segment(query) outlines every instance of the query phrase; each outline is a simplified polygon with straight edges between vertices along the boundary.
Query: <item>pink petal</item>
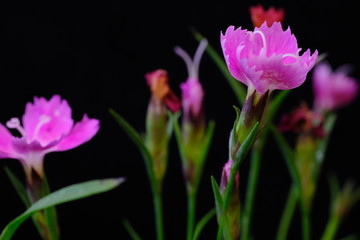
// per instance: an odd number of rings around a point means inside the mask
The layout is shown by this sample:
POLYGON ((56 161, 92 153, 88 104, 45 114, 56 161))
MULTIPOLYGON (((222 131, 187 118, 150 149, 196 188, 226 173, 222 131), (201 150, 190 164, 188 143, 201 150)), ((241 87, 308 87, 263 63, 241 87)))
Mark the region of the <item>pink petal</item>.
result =
POLYGON ((252 84, 251 83, 240 67, 239 68, 238 61, 237 52, 239 47, 242 46, 244 41, 245 41, 246 33, 247 30, 242 30, 241 27, 235 30, 234 26, 229 26, 231 27, 228 27, 224 35, 221 32, 221 44, 225 60, 230 72, 233 77, 246 85, 252 84))
POLYGON ((71 117, 71 109, 66 100, 61 100, 61 97, 58 95, 54 95, 48 102, 44 97, 39 98, 35 97, 34 99, 34 103, 30 103, 30 102, 26 104, 25 113, 23 117, 23 123, 25 131, 30 142, 36 140, 43 146, 45 146, 56 140, 58 140, 64 135, 68 134, 71 129, 73 125, 73 121, 71 117))
POLYGON ((255 28, 254 32, 258 30, 260 30, 264 35, 266 40, 267 54, 268 57, 274 54, 298 54, 298 48, 297 41, 294 35, 291 34, 291 31, 289 27, 286 31, 283 31, 281 24, 279 22, 275 22, 271 27, 268 27, 265 21, 260 28, 255 28))
POLYGON ((253 56, 248 59, 250 66, 255 66, 255 68, 249 69, 245 71, 250 72, 246 74, 252 76, 251 80, 257 91, 263 93, 268 90, 272 91, 276 89, 282 90, 291 89, 295 88, 301 85, 305 80, 308 72, 311 68, 308 66, 301 66, 301 62, 299 61, 287 64, 284 64, 283 57, 282 55, 273 55, 270 57, 266 57, 264 53, 262 53, 257 56, 253 56), (261 76, 256 77, 255 73, 261 73, 261 76))
POLYGON ((12 134, 10 132, 5 126, 0 123, 0 159, 3 158, 16 158, 16 153, 13 148, 11 142, 13 138, 12 134))
POLYGON ((99 120, 95 119, 91 119, 85 114, 81 122, 76 123, 68 135, 64 136, 64 138, 59 143, 59 144, 54 147, 54 151, 65 151, 76 147, 88 141, 93 138, 98 131, 100 126, 99 125, 99 120))

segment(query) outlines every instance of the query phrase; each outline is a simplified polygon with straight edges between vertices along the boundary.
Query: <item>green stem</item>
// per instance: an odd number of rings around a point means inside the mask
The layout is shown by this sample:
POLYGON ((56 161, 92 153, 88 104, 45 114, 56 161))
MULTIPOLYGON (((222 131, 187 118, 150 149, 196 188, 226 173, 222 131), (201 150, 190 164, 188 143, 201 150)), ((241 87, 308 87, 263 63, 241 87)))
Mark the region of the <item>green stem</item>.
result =
POLYGON ((252 219, 253 205, 255 197, 259 173, 262 148, 263 147, 259 147, 259 148, 255 146, 252 153, 251 158, 251 163, 249 176, 248 185, 245 203, 243 216, 242 219, 242 226, 241 230, 242 232, 241 239, 244 240, 248 240, 249 238, 251 222, 252 219))
POLYGON ((221 240, 223 235, 223 229, 224 225, 225 217, 226 216, 231 194, 235 180, 235 177, 238 170, 238 166, 235 165, 231 167, 230 174, 227 187, 226 190, 224 200, 222 212, 222 214, 219 225, 217 236, 217 240, 221 240))
POLYGON ((301 204, 302 226, 303 236, 303 240, 310 240, 310 213, 308 209, 306 207, 303 201, 301 204))
POLYGON ((292 186, 289 192, 289 193, 285 207, 280 222, 277 234, 276 240, 285 240, 287 236, 288 230, 296 207, 297 201, 297 196, 296 187, 292 186))
POLYGON ((164 238, 163 220, 162 203, 161 191, 159 191, 156 187, 156 191, 153 191, 153 199, 155 215, 156 230, 157 236, 157 240, 163 240, 164 238))
POLYGON ((195 217, 196 199, 196 193, 194 192, 188 194, 188 210, 187 229, 187 240, 192 240, 193 238, 195 221, 195 217))
POLYGON ((329 220, 324 233, 321 239, 322 240, 330 240, 334 239, 340 222, 338 218, 334 217, 331 217, 329 220))

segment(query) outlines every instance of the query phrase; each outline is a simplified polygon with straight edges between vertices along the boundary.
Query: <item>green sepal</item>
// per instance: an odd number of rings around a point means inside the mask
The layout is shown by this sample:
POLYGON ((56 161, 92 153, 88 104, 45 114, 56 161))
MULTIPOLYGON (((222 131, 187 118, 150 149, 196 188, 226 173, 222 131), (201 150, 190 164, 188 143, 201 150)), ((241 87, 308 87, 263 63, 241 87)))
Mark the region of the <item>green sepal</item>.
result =
POLYGON ((25 204, 26 208, 30 207, 31 203, 29 198, 25 187, 21 181, 15 176, 9 168, 5 167, 4 168, 4 169, 9 179, 13 186, 20 198, 23 202, 25 204))
MULTIPOLYGON (((218 54, 212 46, 208 43, 207 48, 206 46, 206 51, 217 66, 225 78, 228 82, 235 94, 240 104, 243 105, 246 98, 247 92, 243 84, 242 84, 231 75, 225 62, 223 57, 218 54)), ((200 42, 204 37, 197 31, 194 29, 192 29, 193 36, 200 42)))
POLYGON ((32 205, 22 214, 9 223, 3 230, 0 236, 0 240, 10 240, 13 235, 17 229, 24 221, 37 212, 56 205, 72 201, 83 198, 90 197, 90 196, 111 190, 118 186, 124 182, 124 178, 110 178, 112 179, 93 180, 81 183, 71 185, 58 190, 40 199, 32 205))
POLYGON ((197 240, 199 237, 203 229, 206 225, 216 213, 216 210, 214 209, 212 209, 206 213, 199 221, 196 226, 195 229, 193 237, 193 240, 197 240))
POLYGON ((127 219, 124 219, 122 222, 125 228, 129 234, 132 239, 135 240, 141 240, 141 238, 137 233, 130 223, 127 219))

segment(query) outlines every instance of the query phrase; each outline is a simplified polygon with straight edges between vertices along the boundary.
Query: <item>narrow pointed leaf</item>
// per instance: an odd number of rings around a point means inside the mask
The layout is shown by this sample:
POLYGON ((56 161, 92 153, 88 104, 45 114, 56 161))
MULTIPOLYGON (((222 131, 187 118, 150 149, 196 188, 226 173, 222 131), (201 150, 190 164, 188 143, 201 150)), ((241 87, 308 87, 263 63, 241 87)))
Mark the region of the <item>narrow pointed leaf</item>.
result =
POLYGON ((296 187, 299 187, 300 182, 297 170, 296 169, 294 162, 294 154, 292 150, 284 138, 278 130, 272 125, 271 124, 270 128, 275 138, 282 153, 286 163, 289 171, 296 185, 297 184, 299 185, 296 187))
POLYGON ((175 135, 177 142, 180 155, 181 160, 184 166, 185 163, 184 162, 186 159, 185 151, 185 147, 183 141, 181 129, 178 122, 178 117, 177 119, 171 111, 168 111, 168 116, 169 114, 170 121, 173 125, 173 127, 175 135))
MULTIPOLYGON (((199 170, 201 171, 203 170, 203 166, 206 159, 208 155, 211 143, 212 140, 215 127, 215 123, 214 121, 210 121, 205 137, 204 142, 201 159, 200 160, 200 164, 199 170)), ((198 174, 198 176, 201 176, 201 174, 198 174)))
POLYGON ((251 148, 253 144, 256 137, 258 128, 259 126, 259 122, 257 122, 254 126, 253 128, 240 147, 240 148, 236 154, 235 157, 235 162, 234 166, 238 169, 242 162, 245 158, 247 154, 251 148))
POLYGON ((130 223, 127 219, 124 219, 123 222, 123 224, 125 228, 133 240, 141 240, 141 238, 137 233, 130 223))
MULTIPOLYGON (((240 104, 243 105, 246 97, 246 90, 242 84, 233 77, 232 76, 229 71, 223 57, 218 54, 212 46, 208 43, 206 50, 206 51, 217 66, 228 82, 235 94, 240 104)), ((193 32, 192 30, 194 36, 199 42, 204 38, 200 33, 193 29, 193 32)))
POLYGON ((150 154, 142 139, 134 128, 120 115, 112 109, 109 110, 110 113, 114 118, 117 122, 124 130, 133 141, 138 147, 141 152, 147 160, 150 160, 151 158, 150 154))
POLYGON ((104 192, 111 190, 118 186, 124 182, 124 178, 112 178, 114 179, 93 180, 68 186, 54 192, 44 197, 36 202, 22 214, 18 217, 12 221, 5 227, 0 236, 0 240, 9 240, 13 235, 19 226, 27 219, 35 213, 41 210, 60 204, 87 197, 104 192))
POLYGON ((197 240, 199 237, 203 229, 206 225, 216 213, 216 210, 214 209, 212 209, 204 215, 197 224, 195 228, 193 239, 193 240, 197 240))
POLYGON ((334 114, 332 113, 326 117, 324 125, 324 129, 326 133, 326 136, 318 142, 317 147, 317 149, 315 157, 316 159, 315 164, 316 164, 315 168, 317 171, 315 174, 317 178, 319 175, 319 171, 321 170, 321 166, 325 158, 327 148, 330 137, 334 126, 335 126, 336 118, 336 114, 334 114))
MULTIPOLYGON (((170 138, 174 129, 174 125, 172 121, 168 121, 167 126, 167 131, 166 131, 169 138, 170 138)), ((181 111, 177 111, 177 112, 173 114, 171 111, 168 111, 168 115, 170 115, 170 113, 176 122, 177 122, 181 115, 181 111)))
POLYGON ((9 179, 17 193, 27 208, 31 205, 31 203, 28 197, 27 192, 25 187, 19 179, 13 174, 9 168, 5 167, 4 168, 4 169, 9 179))
POLYGON ((139 135, 135 129, 119 114, 112 109, 109 109, 110 114, 112 115, 117 122, 123 129, 133 141, 139 149, 143 157, 146 167, 146 168, 151 184, 152 187, 156 185, 156 181, 155 176, 152 165, 152 157, 148 149, 143 140, 139 135))
POLYGON ((292 90, 282 90, 284 91, 280 91, 272 100, 269 105, 268 111, 267 111, 266 115, 267 121, 265 122, 271 123, 274 117, 281 105, 284 101, 291 91, 292 90))
POLYGON ((212 187, 214 195, 216 209, 216 213, 218 221, 219 222, 222 215, 223 209, 223 198, 220 191, 219 187, 214 177, 212 175, 211 177, 212 187))

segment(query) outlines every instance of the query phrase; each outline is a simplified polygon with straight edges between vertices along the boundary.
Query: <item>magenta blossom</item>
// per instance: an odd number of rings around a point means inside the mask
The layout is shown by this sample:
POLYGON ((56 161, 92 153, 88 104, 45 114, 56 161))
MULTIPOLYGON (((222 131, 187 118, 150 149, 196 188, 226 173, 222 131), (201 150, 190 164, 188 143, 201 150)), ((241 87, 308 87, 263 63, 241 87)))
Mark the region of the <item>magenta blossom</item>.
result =
POLYGON ((235 30, 234 26, 229 26, 225 33, 221 35, 221 44, 227 65, 232 76, 248 86, 250 90, 255 89, 261 93, 278 89, 282 90, 295 88, 301 85, 305 81, 307 74, 312 68, 316 62, 318 55, 316 50, 312 56, 309 49, 300 56, 301 48, 298 48, 296 37, 291 32, 289 27, 286 31, 283 31, 281 24, 276 21, 270 28, 265 21, 260 28, 255 27, 254 31, 249 31, 239 28, 235 30))
POLYGON ((43 159, 44 155, 50 152, 65 151, 76 147, 90 140, 96 134, 99 129, 99 120, 88 118, 85 113, 82 120, 74 125, 74 121, 71 117, 71 109, 66 100, 61 100, 60 95, 55 95, 48 101, 42 97, 34 97, 34 103, 30 102, 26 104, 25 113, 22 119, 23 127, 18 118, 12 118, 5 124, 8 128, 18 130, 22 137, 13 136, 7 128, 0 123, 0 158, 7 158, 18 159, 24 167, 28 179, 31 183, 31 171, 34 170, 41 176, 43 175, 43 159))
POLYGON ((206 48, 207 44, 207 40, 203 39, 200 44, 195 54, 193 60, 182 48, 178 47, 175 48, 175 52, 185 61, 188 71, 188 77, 186 81, 180 85, 182 92, 182 100, 183 110, 185 118, 189 118, 196 119, 200 117, 202 109, 204 92, 202 86, 199 81, 198 72, 201 58, 206 48))
POLYGON ((358 84, 356 80, 348 76, 348 72, 344 67, 334 72, 332 70, 329 64, 325 63, 320 63, 315 69, 313 75, 313 87, 315 98, 314 102, 314 106, 315 110, 319 112, 335 110, 337 108, 348 104, 354 100, 357 94, 358 90, 358 84))

